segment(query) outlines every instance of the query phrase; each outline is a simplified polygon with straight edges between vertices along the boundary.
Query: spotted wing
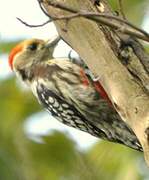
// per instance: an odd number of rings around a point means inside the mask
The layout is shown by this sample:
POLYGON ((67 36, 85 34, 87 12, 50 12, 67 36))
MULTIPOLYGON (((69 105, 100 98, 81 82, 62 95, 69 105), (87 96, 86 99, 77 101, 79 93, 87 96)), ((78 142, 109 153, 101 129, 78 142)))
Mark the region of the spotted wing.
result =
MULTIPOLYGON (((119 137, 115 136, 113 137, 118 137, 114 139, 111 135, 111 139, 105 132, 104 129, 99 128, 90 123, 75 107, 74 105, 67 102, 63 98, 44 86, 43 84, 38 84, 37 88, 37 92, 39 99, 40 103, 45 107, 45 109, 49 111, 52 115, 54 117, 62 123, 67 125, 78 129, 89 133, 97 137, 122 144, 125 144, 130 147, 134 149, 136 149, 142 151, 142 148, 135 135, 133 137, 132 135, 132 140, 129 140, 129 143, 126 142, 120 139, 119 137)), ((128 132, 131 131, 125 127, 128 132)), ((133 132, 131 132, 129 133, 133 135, 133 132)), ((125 137, 127 141, 127 139, 129 138, 125 137)))
POLYGON ((49 89, 48 89, 43 85, 39 84, 37 88, 37 92, 39 99, 40 102, 45 108, 47 110, 57 119, 64 124, 81 130, 89 133, 95 136, 100 137, 106 139, 106 134, 101 130, 89 123, 83 115, 71 104, 67 102, 61 97, 59 96, 49 89))

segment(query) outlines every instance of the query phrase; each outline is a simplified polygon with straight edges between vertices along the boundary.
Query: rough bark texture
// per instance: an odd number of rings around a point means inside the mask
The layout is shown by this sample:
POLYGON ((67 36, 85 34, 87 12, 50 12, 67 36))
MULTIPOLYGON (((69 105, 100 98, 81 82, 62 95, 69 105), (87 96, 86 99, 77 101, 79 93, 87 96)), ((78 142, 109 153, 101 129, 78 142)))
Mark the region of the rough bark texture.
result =
MULTIPOLYGON (((92 71, 98 78, 108 94, 116 109, 124 121, 128 123, 134 131, 142 145, 144 150, 146 160, 149 166, 149 97, 148 92, 149 82, 149 78, 148 74, 138 58, 132 51, 130 57, 130 61, 125 67, 121 62, 121 58, 118 58, 119 47, 120 43, 119 37, 113 31, 94 22, 81 17, 67 21, 63 20, 56 21, 54 22, 56 26, 59 33, 62 37, 81 57, 85 61, 92 71), (135 73, 135 76, 131 75, 135 73)), ((81 1, 83 0, 57 0, 57 2, 62 3, 79 10, 93 11, 97 12, 97 9, 91 0, 81 1)), ((52 7, 48 5, 48 0, 44 0, 44 4, 43 4, 49 15, 55 16, 68 15, 69 13, 65 11, 52 7)), ((103 2, 105 12, 111 12, 111 11, 106 2, 103 2)))

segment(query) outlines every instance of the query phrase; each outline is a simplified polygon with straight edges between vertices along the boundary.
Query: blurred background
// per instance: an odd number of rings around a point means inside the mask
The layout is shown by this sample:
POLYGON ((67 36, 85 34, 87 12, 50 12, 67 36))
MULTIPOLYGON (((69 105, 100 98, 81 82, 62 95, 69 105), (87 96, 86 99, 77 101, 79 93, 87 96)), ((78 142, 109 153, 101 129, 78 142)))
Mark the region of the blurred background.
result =
MULTIPOLYGON (((40 28, 30 28, 25 26, 15 18, 18 17, 30 24, 40 24, 47 20, 47 17, 42 13, 36 0, 28 0, 24 1, 16 0, 11 1, 5 0, 0 0, 0 58, 0 180, 110 180, 111 178, 114 180, 149 180, 149 170, 145 164, 142 153, 136 151, 126 147, 112 143, 100 140, 88 134, 63 125, 53 118, 39 106, 29 89, 16 79, 8 66, 7 57, 12 47, 20 41, 27 38, 35 38, 48 39, 57 34, 55 27, 52 23, 40 28)), ((148 31, 149 31, 149 0, 124 0, 124 10, 127 17, 130 21, 148 31)), ((53 53, 53 57, 67 57, 71 48, 63 42, 61 40, 53 53)), ((116 12, 118 9, 118 4, 116 0, 108 0, 116 12)), ((74 56, 78 55, 74 52, 72 52, 74 56)), ((145 44, 146 50, 149 47, 145 44)))

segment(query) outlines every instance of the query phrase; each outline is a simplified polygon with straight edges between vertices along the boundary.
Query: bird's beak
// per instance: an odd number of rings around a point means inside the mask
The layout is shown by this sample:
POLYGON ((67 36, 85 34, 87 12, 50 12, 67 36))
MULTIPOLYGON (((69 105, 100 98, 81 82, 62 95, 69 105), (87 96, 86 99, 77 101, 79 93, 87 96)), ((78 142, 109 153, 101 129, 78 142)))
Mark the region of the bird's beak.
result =
POLYGON ((45 42, 45 47, 48 48, 55 46, 59 41, 61 39, 59 35, 58 35, 56 36, 55 36, 45 42))

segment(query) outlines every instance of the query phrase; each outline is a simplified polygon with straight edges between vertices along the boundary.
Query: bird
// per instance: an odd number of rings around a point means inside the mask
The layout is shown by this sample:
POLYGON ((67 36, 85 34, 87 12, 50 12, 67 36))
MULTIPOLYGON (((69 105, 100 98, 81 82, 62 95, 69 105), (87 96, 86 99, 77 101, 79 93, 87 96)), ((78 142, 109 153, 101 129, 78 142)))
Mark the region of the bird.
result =
POLYGON ((98 138, 109 141, 122 144, 139 151, 143 151, 140 143, 132 129, 122 120, 120 116, 113 107, 108 95, 102 86, 99 80, 95 82, 92 79, 89 75, 86 70, 86 66, 83 66, 82 63, 75 63, 75 61, 71 61, 70 58, 51 58, 49 53, 51 45, 53 45, 54 40, 50 42, 44 40, 38 39, 28 39, 21 42, 14 47, 11 51, 9 55, 8 62, 10 67, 14 72, 19 79, 29 86, 29 87, 40 104, 56 119, 62 123, 68 126, 73 127, 80 130, 88 133, 98 138))

